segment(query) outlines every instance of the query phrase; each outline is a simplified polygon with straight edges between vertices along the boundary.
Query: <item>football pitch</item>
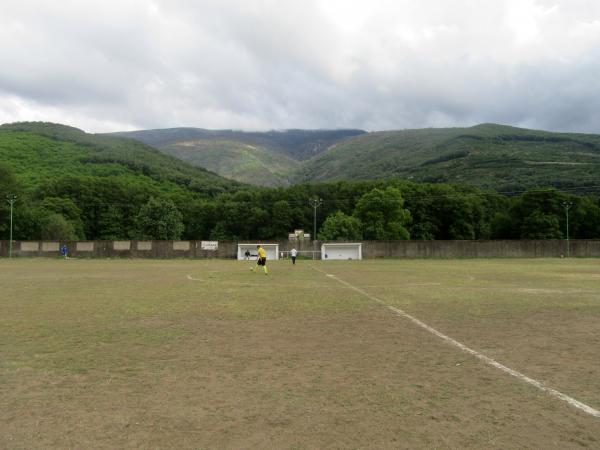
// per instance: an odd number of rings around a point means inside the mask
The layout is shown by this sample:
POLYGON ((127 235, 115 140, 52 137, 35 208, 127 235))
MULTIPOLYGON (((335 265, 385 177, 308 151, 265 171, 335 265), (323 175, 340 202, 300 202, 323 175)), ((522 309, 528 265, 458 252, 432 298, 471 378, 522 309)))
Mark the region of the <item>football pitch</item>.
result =
POLYGON ((600 380, 600 261, 596 259, 516 259, 313 261, 276 261, 269 263, 269 275, 250 271, 251 262, 215 260, 65 260, 19 259, 0 261, 0 448, 304 448, 600 448, 600 380))

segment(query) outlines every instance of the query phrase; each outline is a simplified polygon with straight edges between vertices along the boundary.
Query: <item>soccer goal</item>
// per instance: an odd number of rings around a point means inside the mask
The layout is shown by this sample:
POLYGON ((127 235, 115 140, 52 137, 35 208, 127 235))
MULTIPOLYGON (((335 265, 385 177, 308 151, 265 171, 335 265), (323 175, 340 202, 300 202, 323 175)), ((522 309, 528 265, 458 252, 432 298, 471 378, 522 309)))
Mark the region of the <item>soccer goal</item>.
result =
POLYGON ((240 260, 246 260, 244 259, 256 260, 258 256, 257 249, 257 245, 261 245, 267 253, 267 260, 279 260, 279 244, 253 243, 247 243, 239 244, 238 242, 237 259, 240 260), (246 253, 250 254, 248 257, 246 253))
POLYGON ((321 247, 321 255, 323 260, 362 260, 362 243, 324 243, 321 247))
MULTIPOLYGON (((313 260, 317 259, 321 259, 321 252, 319 251, 311 251, 303 250, 301 251, 297 251, 297 258, 300 259, 309 259, 313 260)), ((281 251, 280 254, 280 258, 283 259, 290 259, 290 251, 281 251)))

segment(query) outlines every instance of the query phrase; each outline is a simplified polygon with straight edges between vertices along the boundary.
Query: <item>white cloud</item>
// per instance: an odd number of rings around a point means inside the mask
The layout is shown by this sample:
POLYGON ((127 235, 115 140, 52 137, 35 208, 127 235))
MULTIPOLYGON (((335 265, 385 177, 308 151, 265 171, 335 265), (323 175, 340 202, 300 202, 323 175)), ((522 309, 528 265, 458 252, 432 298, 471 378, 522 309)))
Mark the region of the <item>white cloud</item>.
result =
POLYGON ((255 129, 299 127, 310 128, 355 127, 371 129, 461 125, 490 121, 552 129, 600 132, 600 119, 593 106, 600 103, 600 91, 596 77, 600 47, 600 2, 589 0, 419 0, 201 0, 47 1, 4 0, 0 23, 0 121, 49 120, 71 124, 92 131, 179 126, 255 129))

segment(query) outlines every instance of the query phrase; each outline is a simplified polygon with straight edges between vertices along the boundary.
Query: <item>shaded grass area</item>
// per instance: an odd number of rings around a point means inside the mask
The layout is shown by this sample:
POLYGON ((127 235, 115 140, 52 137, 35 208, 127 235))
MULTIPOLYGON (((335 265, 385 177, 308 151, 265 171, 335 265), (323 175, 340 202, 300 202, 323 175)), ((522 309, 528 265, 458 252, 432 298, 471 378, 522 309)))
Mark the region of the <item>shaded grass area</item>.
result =
POLYGON ((0 398, 5 406, 0 413, 0 448, 16 448, 567 448, 596 447, 600 441, 598 421, 485 365, 393 315, 379 305, 313 268, 328 272, 416 316, 462 342, 598 408, 598 326, 600 317, 595 260, 514 260, 299 262, 293 268, 288 261, 272 262, 269 275, 249 272, 249 262, 225 261, 65 260, 0 260, 0 398))

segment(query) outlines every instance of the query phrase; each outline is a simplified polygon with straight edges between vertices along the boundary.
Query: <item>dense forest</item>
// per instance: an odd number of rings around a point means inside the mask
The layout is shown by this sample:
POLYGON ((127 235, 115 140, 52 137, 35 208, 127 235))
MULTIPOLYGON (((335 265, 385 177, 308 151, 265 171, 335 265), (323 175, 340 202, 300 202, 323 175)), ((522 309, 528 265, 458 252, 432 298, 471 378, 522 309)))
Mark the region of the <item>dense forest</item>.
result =
MULTIPOLYGON (((229 240, 286 238, 289 232, 301 227, 312 234, 314 213, 311 200, 321 199, 322 203, 316 210, 318 237, 324 239, 558 239, 566 237, 566 221, 568 212, 570 238, 600 238, 600 201, 594 187, 557 189, 538 187, 523 191, 499 192, 466 185, 434 183, 418 183, 399 179, 299 184, 283 188, 258 187, 235 183, 162 154, 134 140, 86 134, 79 130, 48 124, 19 124, 0 127, 0 195, 18 195, 14 208, 14 239, 202 239, 229 240)), ((0 205, 0 239, 9 239, 9 204, 4 200, 0 205)))
POLYGON ((482 124, 473 127, 406 130, 369 133, 347 140, 307 161, 300 168, 300 174, 296 176, 296 181, 334 181, 344 179, 378 179, 401 178, 419 182, 453 183, 474 185, 482 188, 503 191, 511 191, 550 186, 559 189, 600 185, 600 135, 591 134, 561 133, 524 129, 494 124, 482 124))

